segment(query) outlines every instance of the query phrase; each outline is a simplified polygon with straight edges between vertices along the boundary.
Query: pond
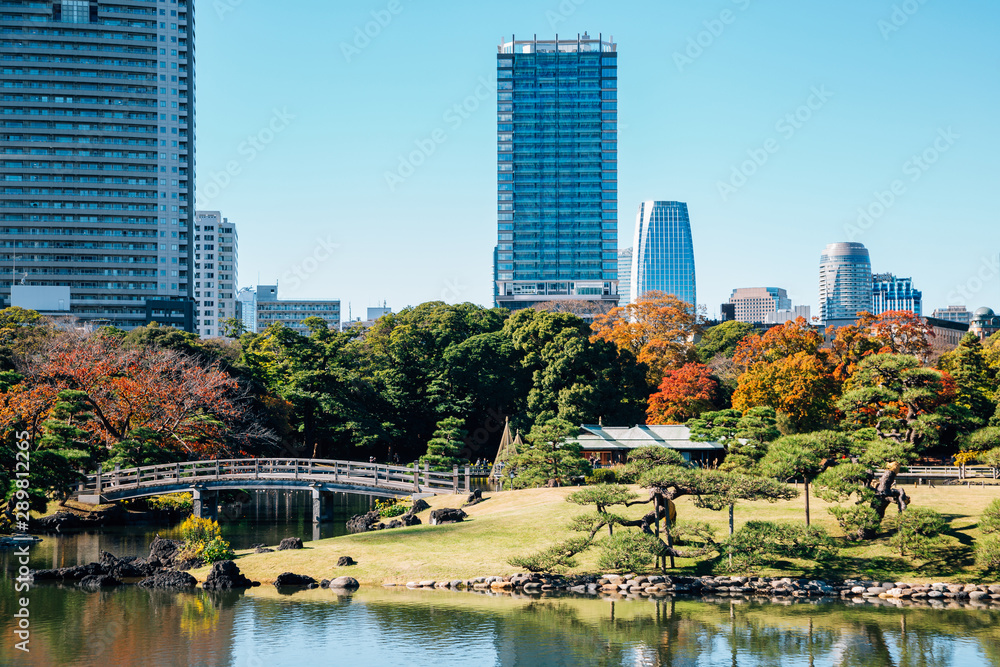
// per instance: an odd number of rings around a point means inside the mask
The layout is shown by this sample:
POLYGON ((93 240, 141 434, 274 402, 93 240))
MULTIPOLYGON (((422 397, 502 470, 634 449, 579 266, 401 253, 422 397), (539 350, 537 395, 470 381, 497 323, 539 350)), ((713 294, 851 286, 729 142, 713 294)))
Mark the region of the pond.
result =
POLYGON ((205 591, 173 593, 132 588, 92 593, 50 585, 31 588, 31 653, 15 651, 12 640, 13 584, 8 578, 0 583, 0 664, 78 667, 98 665, 201 666, 341 665, 482 666, 668 665, 673 666, 832 666, 965 667, 1000 664, 1000 611, 902 608, 832 602, 779 605, 766 603, 706 602, 684 599, 610 601, 598 599, 511 596, 426 590, 364 588, 349 596, 322 589, 283 595, 268 585, 242 593, 216 594, 205 591))

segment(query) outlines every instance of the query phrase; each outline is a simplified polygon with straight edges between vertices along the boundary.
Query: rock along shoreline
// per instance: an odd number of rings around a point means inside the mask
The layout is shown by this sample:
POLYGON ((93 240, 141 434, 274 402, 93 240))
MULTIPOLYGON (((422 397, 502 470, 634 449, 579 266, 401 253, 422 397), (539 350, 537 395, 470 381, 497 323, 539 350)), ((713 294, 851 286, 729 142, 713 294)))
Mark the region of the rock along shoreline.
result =
POLYGON ((884 604, 949 608, 1000 608, 1000 584, 961 584, 943 583, 917 584, 850 579, 834 582, 825 580, 784 577, 732 576, 711 576, 697 577, 662 575, 611 574, 572 576, 549 574, 518 574, 510 576, 486 576, 465 580, 436 581, 432 580, 412 581, 405 584, 384 584, 383 587, 404 587, 409 589, 465 591, 482 594, 526 596, 573 594, 616 600, 649 598, 656 599, 681 596, 713 601, 740 599, 785 604, 797 601, 816 602, 838 600, 863 604, 884 604))

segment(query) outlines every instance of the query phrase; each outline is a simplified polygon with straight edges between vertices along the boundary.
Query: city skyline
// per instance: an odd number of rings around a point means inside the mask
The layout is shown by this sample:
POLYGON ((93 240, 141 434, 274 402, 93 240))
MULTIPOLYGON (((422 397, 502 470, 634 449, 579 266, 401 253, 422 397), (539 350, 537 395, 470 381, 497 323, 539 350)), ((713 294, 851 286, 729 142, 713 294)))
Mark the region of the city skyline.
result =
MULTIPOLYGON (((828 243, 854 240, 864 242, 880 266, 889 266, 921 285, 927 310, 962 303, 971 309, 1000 302, 996 250, 1000 242, 987 202, 997 141, 989 116, 998 92, 985 85, 998 53, 987 35, 999 9, 983 2, 967 13, 929 3, 895 27, 892 4, 848 2, 829 8, 743 2, 669 9, 645 2, 626 9, 593 0, 566 9, 515 1, 501 10, 488 8, 438 9, 372 2, 349 8, 308 2, 303 6, 320 18, 302 34, 293 14, 243 3, 199 3, 199 198, 199 208, 217 209, 241 224, 242 285, 280 281, 283 290, 299 298, 336 296, 357 309, 387 300, 395 309, 432 299, 490 304, 490 270, 495 230, 495 57, 490 51, 502 35, 547 38, 584 33, 612 35, 628 55, 620 83, 620 210, 633 211, 640 201, 659 196, 689 202, 697 239, 699 298, 711 316, 737 285, 784 285, 795 303, 816 305, 814 257, 828 243), (930 241, 945 225, 965 228, 977 238, 941 254, 930 241), (274 24, 275 49, 260 54, 243 34, 274 24), (432 79, 417 75, 419 60, 406 56, 419 45, 426 58, 446 63, 432 79), (317 90, 299 83, 314 78, 334 84, 311 105, 317 90), (296 233, 275 245, 271 232, 295 223, 296 233), (370 271, 374 256, 393 263, 393 271, 370 271), (314 272, 310 257, 337 246, 314 272), (340 157, 329 162, 314 158, 317 146, 340 157), (447 40, 427 40, 425 35, 453 27, 447 40), (740 262, 747 251, 776 261, 740 262), (325 40, 308 38, 323 25, 325 40), (323 71, 301 63, 323 61, 323 71), (736 191, 720 193, 720 182, 736 191)), ((632 219, 620 215, 619 240, 632 238, 632 219)))
POLYGON ((387 2, 301 4, 315 19, 302 26, 296 13, 249 3, 222 3, 224 13, 203 0, 199 4, 199 195, 213 195, 198 208, 218 209, 240 225, 243 284, 281 282, 283 292, 303 298, 335 296, 356 309, 388 301, 395 309, 433 299, 490 304, 492 254, 495 243, 495 47, 501 39, 602 33, 615 39, 624 55, 619 82, 619 207, 619 240, 633 237, 633 212, 643 200, 659 197, 689 202, 698 248, 699 298, 712 314, 739 285, 784 285, 794 303, 817 306, 815 259, 828 242, 863 241, 880 267, 890 267, 921 286, 927 311, 962 301, 971 309, 1000 302, 1000 271, 996 267, 1000 237, 989 202, 996 174, 992 158, 1000 149, 992 114, 1000 94, 990 82, 997 54, 991 28, 1000 22, 1000 7, 980 1, 974 8, 928 3, 894 31, 892 2, 846 2, 831 6, 721 2, 708 6, 667 7, 647 1, 623 6, 597 0, 576 4, 512 2, 499 7, 450 5, 434 8, 400 2, 386 23, 387 2), (718 188, 771 138, 780 148, 724 202, 718 188), (957 226, 977 237, 943 252, 930 240, 957 226), (338 246, 315 272, 311 259, 323 244, 338 246), (295 224, 296 234, 275 244, 272 230, 295 224), (257 49, 252 34, 268 34, 269 49, 257 49), (717 22, 725 9, 732 13, 721 34, 717 22), (386 173, 404 179, 390 190, 386 173), (392 270, 369 270, 380 262, 390 262, 392 270))

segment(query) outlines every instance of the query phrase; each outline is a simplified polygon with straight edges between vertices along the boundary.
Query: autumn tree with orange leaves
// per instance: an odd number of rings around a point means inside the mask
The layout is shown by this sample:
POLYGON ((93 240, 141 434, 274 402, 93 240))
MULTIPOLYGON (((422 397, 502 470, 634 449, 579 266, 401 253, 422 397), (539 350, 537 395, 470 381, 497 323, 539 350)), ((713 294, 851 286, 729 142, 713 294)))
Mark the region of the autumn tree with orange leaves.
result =
POLYGON ((715 408, 719 390, 718 383, 712 376, 711 369, 700 363, 690 363, 677 370, 670 370, 666 372, 657 392, 650 396, 647 412, 647 424, 681 424, 715 408))
POLYGON ((592 326, 594 332, 591 341, 602 340, 614 343, 620 349, 629 350, 640 363, 646 364, 648 371, 647 378, 651 386, 658 386, 667 371, 680 369, 687 363, 699 361, 694 340, 701 332, 701 319, 695 307, 674 296, 651 290, 633 303, 613 309, 605 315, 596 318, 592 326))
POLYGON ((733 396, 733 408, 743 411, 756 407, 771 407, 776 411, 783 430, 791 432, 805 432, 826 427, 834 422, 837 416, 836 402, 840 389, 840 384, 831 372, 829 351, 821 348, 825 339, 801 317, 794 321, 771 328, 767 332, 748 336, 742 340, 734 356, 734 363, 743 369, 737 389, 733 396))
POLYGON ((77 425, 88 434, 91 447, 98 451, 117 451, 129 446, 156 450, 177 460, 188 458, 206 458, 238 451, 241 437, 253 437, 266 435, 232 427, 243 420, 243 407, 237 381, 214 364, 202 362, 190 355, 160 348, 128 346, 121 336, 98 334, 81 338, 69 335, 56 339, 44 353, 28 360, 22 372, 23 379, 0 396, 0 423, 29 431, 32 441, 42 434, 45 422, 51 419, 63 392, 71 391, 88 417, 77 425))

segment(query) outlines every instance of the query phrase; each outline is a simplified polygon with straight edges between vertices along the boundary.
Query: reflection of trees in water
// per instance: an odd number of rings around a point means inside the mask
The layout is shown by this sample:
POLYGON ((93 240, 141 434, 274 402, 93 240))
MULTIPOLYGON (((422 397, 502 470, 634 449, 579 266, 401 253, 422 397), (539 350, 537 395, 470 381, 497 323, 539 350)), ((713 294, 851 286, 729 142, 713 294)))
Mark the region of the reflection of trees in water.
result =
MULTIPOLYGON (((104 665, 161 665, 165 667, 195 665, 218 667, 230 664, 233 639, 233 600, 216 597, 205 591, 178 592, 141 589, 136 587, 89 592, 51 585, 37 585, 30 589, 31 636, 30 653, 11 653, 13 643, 6 640, 0 648, 0 664, 81 666, 104 665)), ((22 594, 15 593, 11 580, 0 580, 0 630, 6 638, 13 636, 8 620, 16 610, 10 605, 22 594)))

